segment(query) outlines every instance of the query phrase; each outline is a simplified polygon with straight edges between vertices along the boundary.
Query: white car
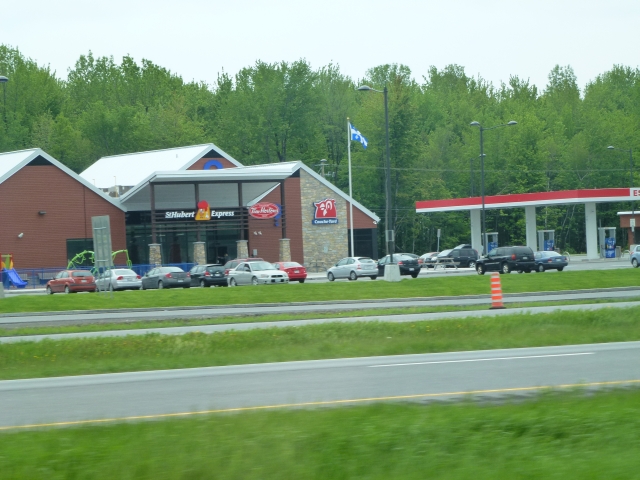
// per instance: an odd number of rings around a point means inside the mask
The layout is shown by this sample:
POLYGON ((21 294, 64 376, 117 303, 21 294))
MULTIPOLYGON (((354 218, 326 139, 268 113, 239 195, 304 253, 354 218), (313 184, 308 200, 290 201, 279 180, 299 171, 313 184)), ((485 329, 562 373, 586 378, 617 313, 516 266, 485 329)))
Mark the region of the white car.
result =
POLYGON ((289 283, 289 278, 286 272, 275 269, 273 265, 265 261, 247 261, 239 264, 236 268, 229 271, 227 279, 229 287, 241 285, 277 284, 289 283))
POLYGON ((374 281, 378 275, 378 266, 375 261, 368 257, 346 257, 337 262, 335 265, 328 269, 327 275, 328 281, 333 281, 338 278, 347 278, 350 280, 356 280, 360 277, 369 277, 374 281))
POLYGON ((113 268, 115 269, 110 269, 96 276, 95 279, 96 286, 99 291, 112 290, 137 290, 141 289, 142 283, 141 277, 132 270, 130 269, 123 269, 113 268))

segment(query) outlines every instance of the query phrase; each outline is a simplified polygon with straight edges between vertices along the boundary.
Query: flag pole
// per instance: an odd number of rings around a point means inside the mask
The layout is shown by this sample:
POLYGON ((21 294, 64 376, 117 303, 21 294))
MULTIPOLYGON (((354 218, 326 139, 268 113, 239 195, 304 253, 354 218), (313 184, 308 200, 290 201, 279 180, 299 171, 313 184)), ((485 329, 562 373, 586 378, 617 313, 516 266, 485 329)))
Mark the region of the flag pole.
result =
POLYGON ((348 162, 349 184, 349 197, 350 219, 350 229, 351 251, 351 256, 354 257, 354 241, 353 218, 353 207, 352 203, 353 199, 352 188, 352 181, 351 158, 351 152, 350 148, 351 142, 351 135, 350 122, 347 116, 348 150, 348 162))

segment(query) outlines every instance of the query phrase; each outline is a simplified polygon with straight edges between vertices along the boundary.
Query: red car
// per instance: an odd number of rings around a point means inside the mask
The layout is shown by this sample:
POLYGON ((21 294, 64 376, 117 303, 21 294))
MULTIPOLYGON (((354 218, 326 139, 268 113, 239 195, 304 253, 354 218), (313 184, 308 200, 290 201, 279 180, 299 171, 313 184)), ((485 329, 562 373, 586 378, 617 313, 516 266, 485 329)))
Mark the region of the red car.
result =
POLYGON ((46 293, 50 294, 62 292, 66 293, 87 292, 96 292, 96 285, 94 277, 90 271, 84 270, 63 270, 57 274, 55 278, 51 279, 46 285, 46 293))
POLYGON ((273 265, 275 269, 286 272, 288 276, 290 281, 298 281, 303 284, 307 277, 307 272, 305 267, 296 262, 274 262, 273 265))

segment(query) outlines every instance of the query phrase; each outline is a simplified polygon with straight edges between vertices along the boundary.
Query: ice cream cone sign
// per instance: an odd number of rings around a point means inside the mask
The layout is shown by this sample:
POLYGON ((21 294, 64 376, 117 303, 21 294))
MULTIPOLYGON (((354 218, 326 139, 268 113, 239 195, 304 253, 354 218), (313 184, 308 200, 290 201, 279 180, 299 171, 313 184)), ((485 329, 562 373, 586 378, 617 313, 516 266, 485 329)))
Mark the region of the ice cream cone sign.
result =
POLYGON ((209 205, 207 201, 201 200, 203 201, 198 202, 197 207, 198 209, 195 218, 196 221, 201 221, 210 220, 210 209, 209 205))

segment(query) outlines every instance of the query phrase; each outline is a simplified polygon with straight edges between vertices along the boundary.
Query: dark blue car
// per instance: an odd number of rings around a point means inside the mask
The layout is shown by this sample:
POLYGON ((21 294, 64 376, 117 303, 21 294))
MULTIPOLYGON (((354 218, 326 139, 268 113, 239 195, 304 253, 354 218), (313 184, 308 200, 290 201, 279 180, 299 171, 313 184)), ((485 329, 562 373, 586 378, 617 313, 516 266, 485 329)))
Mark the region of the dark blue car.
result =
POLYGON ((534 255, 536 266, 536 271, 543 272, 547 270, 554 269, 561 271, 568 266, 568 261, 567 257, 558 253, 554 251, 536 251, 534 255))

